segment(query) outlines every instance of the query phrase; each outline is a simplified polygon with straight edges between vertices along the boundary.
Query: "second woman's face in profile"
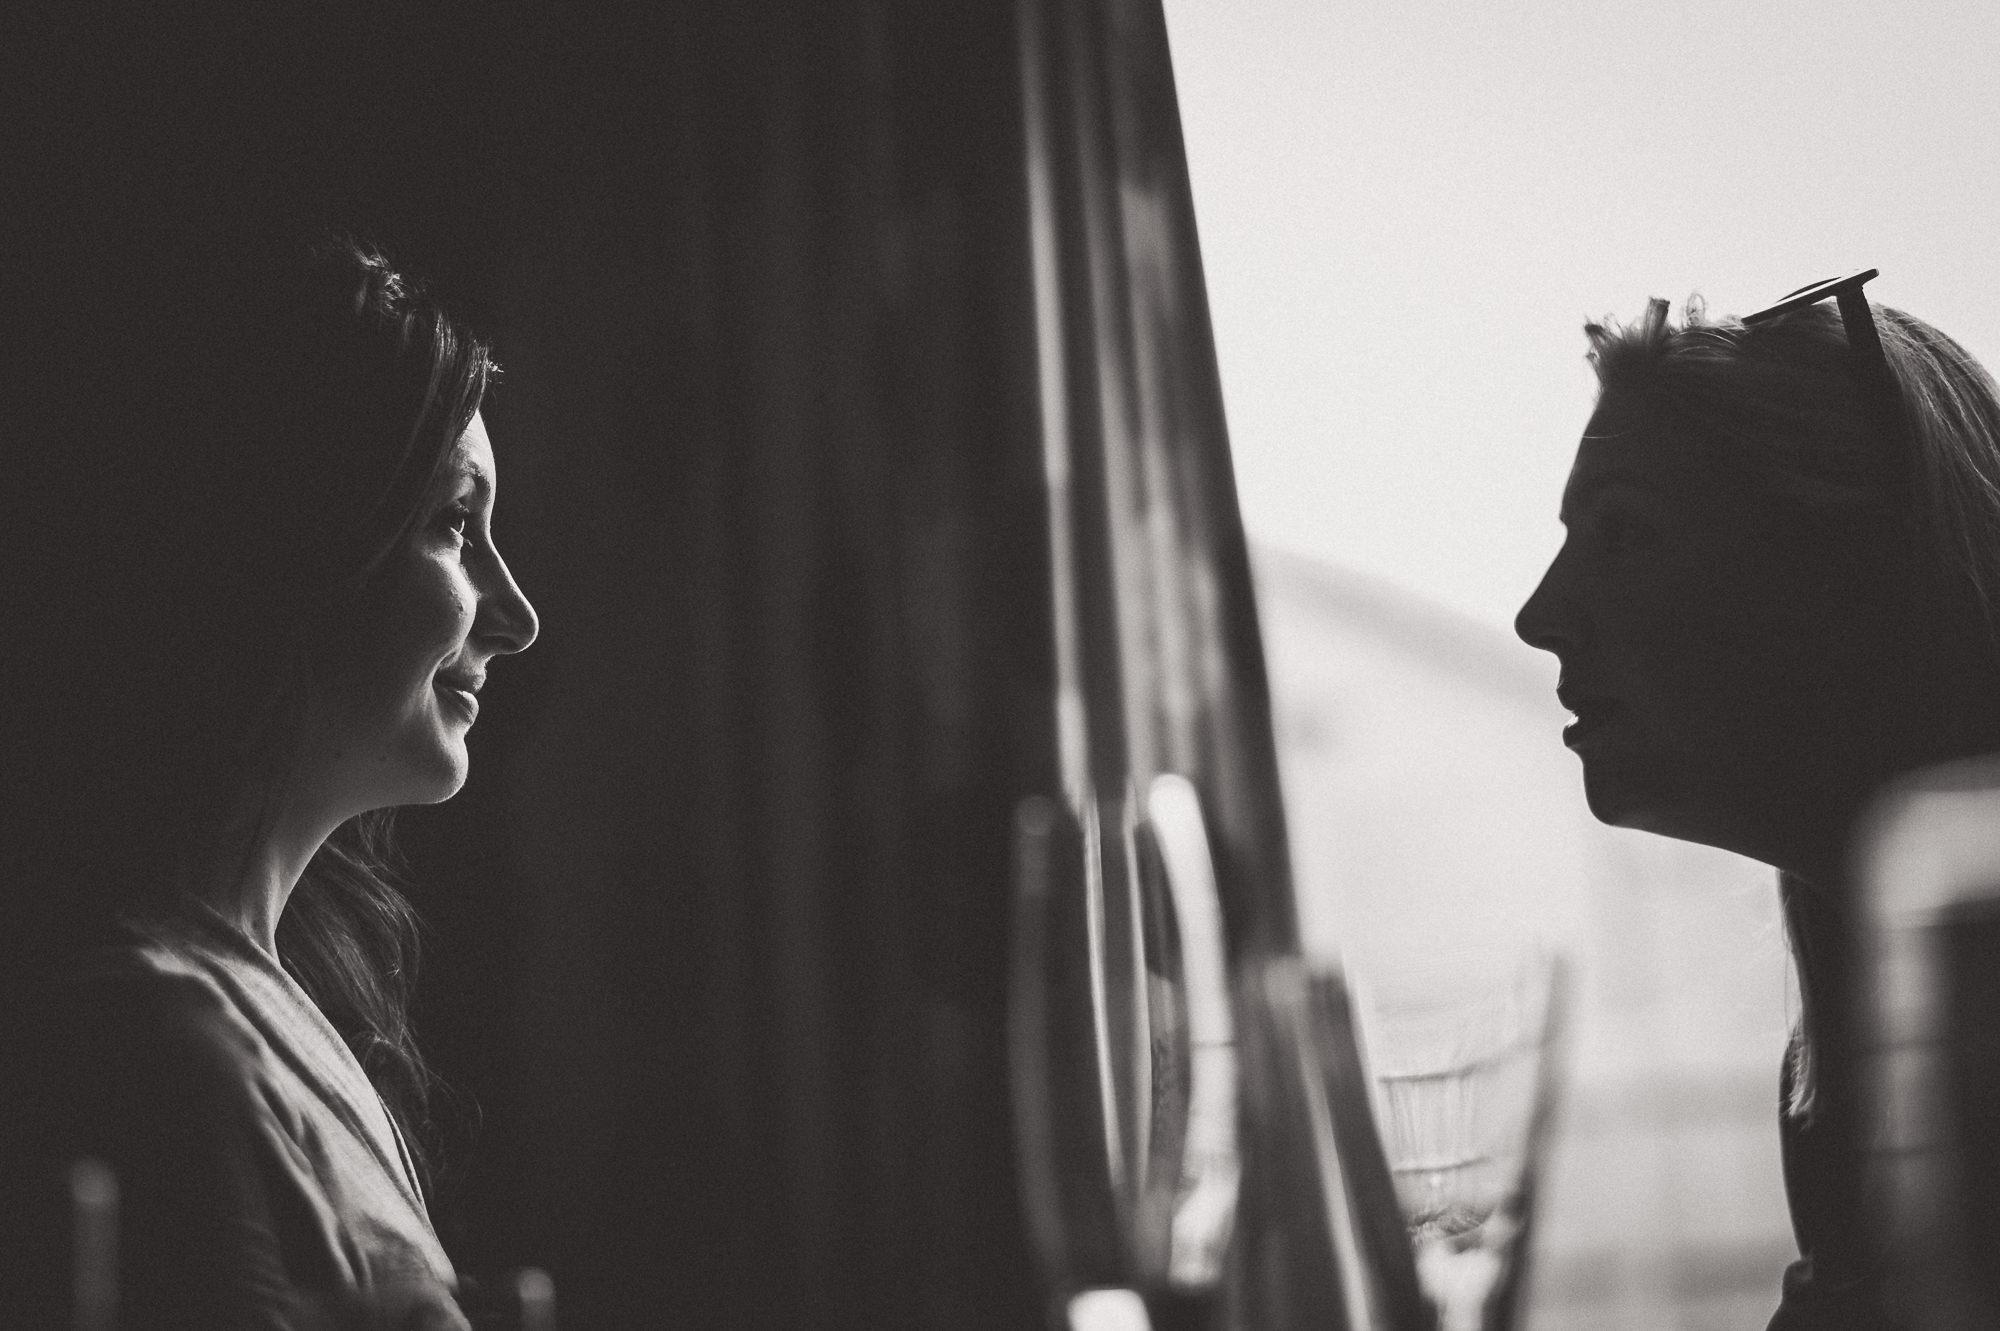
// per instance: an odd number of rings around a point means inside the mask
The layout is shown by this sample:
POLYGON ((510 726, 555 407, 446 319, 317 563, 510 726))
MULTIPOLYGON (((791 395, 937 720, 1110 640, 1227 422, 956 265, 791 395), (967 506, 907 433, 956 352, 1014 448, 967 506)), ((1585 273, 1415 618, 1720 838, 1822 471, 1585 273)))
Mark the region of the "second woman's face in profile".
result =
POLYGON ((1879 646, 1889 635, 1880 598, 1862 594, 1826 531, 1796 520, 1733 474, 1719 476, 1692 434, 1607 394, 1585 432, 1562 503, 1565 544, 1515 622, 1520 637, 1560 658, 1560 699, 1577 716, 1563 738, 1582 760, 1588 801, 1599 819, 1773 859, 1769 828, 1804 808, 1847 797, 1847 786, 1869 780, 1854 740, 1878 683, 1879 646))
POLYGON ((462 786, 468 771, 466 737, 478 714, 478 693, 493 658, 525 650, 537 636, 537 618, 500 555, 492 529, 498 474, 483 421, 476 415, 453 453, 450 477, 439 500, 375 576, 315 687, 301 778, 312 787, 305 797, 329 805, 342 819, 373 808, 446 800, 462 786))

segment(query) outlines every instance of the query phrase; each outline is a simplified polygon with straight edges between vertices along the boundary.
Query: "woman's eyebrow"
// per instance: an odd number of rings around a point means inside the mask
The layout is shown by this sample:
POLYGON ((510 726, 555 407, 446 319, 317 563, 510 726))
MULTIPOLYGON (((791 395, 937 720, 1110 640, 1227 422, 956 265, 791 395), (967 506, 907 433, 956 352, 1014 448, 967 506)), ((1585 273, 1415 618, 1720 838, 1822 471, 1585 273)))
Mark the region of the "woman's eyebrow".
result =
POLYGON ((1658 492, 1659 487, 1655 480, 1639 472, 1622 470, 1610 470, 1596 473, 1578 487, 1576 493, 1580 496, 1587 496, 1607 487, 1618 485, 1658 492))
POLYGON ((1653 480, 1635 472, 1610 470, 1597 473, 1575 485, 1565 494, 1562 505, 1561 520, 1566 522, 1576 509, 1605 489, 1618 486, 1643 490, 1656 495, 1662 492, 1653 480))
POLYGON ((491 478, 484 469, 468 456, 461 454, 452 461, 449 474, 453 481, 468 480, 472 482, 476 495, 483 496, 490 494, 492 490, 491 478))

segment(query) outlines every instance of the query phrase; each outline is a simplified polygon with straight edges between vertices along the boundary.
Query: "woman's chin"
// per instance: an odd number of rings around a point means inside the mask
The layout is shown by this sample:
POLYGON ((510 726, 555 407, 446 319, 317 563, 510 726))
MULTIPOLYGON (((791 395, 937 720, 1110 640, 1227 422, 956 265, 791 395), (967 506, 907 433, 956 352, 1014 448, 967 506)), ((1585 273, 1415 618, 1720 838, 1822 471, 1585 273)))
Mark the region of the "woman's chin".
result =
POLYGON ((1711 793, 1724 788, 1723 783, 1681 783, 1666 789, 1656 782, 1644 784, 1606 772, 1594 773, 1586 767, 1585 799, 1594 817, 1606 825, 1653 834, 1685 842, 1715 847, 1769 862, 1760 840, 1745 833, 1746 824, 1741 815, 1744 800, 1716 800, 1711 793), (1689 790, 1712 792, 1691 797, 1689 790))
POLYGON ((1633 819, 1643 816, 1641 809, 1628 801, 1621 792, 1614 791, 1606 792, 1586 781, 1586 803, 1592 815, 1598 822, 1615 827, 1640 827, 1633 819))
POLYGON ((469 758, 463 734, 442 736, 422 754, 410 754, 401 766, 400 779, 395 782, 397 799, 383 801, 384 805, 416 805, 441 803, 450 799, 462 789, 469 775, 469 758))
POLYGON ((441 784, 434 789, 425 797, 411 802, 425 804, 436 804, 445 802, 451 799, 461 791, 465 783, 465 778, 462 774, 457 780, 441 784))
POLYGON ((456 746, 455 761, 438 774, 428 797, 418 802, 427 803, 442 803, 454 797, 465 786, 469 773, 469 762, 462 740, 456 746))
POLYGON ((1585 761, 1584 782, 1586 803, 1595 818, 1605 825, 1649 832, 1679 839, 1700 840, 1692 834, 1682 802, 1673 799, 1644 777, 1606 762, 1585 761))

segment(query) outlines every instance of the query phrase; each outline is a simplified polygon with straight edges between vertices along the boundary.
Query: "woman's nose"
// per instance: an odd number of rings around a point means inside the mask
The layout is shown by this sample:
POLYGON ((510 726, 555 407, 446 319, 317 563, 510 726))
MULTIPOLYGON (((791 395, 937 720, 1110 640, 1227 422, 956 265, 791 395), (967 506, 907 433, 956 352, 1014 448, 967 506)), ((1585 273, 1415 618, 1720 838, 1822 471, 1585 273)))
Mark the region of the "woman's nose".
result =
POLYGON ((526 650, 538 637, 539 621, 534 608, 513 578, 510 570, 496 552, 492 561, 492 580, 481 599, 477 631, 495 654, 512 654, 526 650))
POLYGON ((1560 592, 1560 572, 1563 562, 1559 553, 1515 617, 1514 628, 1518 637, 1533 648, 1553 652, 1576 645, 1582 631, 1576 621, 1576 609, 1560 592))

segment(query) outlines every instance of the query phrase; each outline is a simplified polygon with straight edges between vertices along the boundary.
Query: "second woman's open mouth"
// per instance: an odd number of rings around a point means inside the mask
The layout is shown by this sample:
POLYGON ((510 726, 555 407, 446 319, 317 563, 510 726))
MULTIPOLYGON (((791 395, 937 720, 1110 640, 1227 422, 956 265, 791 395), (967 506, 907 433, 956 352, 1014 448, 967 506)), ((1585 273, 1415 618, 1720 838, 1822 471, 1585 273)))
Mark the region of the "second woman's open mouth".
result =
POLYGON ((1566 746, 1573 748, 1587 741, 1618 716, 1623 705, 1608 699, 1580 699, 1568 705, 1576 718, 1563 730, 1563 740, 1566 746))

